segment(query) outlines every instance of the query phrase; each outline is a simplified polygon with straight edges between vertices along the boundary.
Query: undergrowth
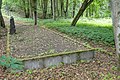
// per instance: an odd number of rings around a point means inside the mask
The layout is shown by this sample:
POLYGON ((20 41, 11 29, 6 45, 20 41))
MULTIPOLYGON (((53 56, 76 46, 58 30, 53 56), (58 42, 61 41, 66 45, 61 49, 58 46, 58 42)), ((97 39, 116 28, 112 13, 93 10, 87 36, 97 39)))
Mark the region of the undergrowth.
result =
POLYGON ((0 66, 4 67, 3 68, 13 72, 14 70, 14 72, 18 70, 22 70, 23 68, 23 63, 15 58, 11 56, 7 56, 3 55, 0 57, 0 66))
POLYGON ((109 19, 107 20, 101 19, 95 20, 97 19, 87 20, 89 19, 79 20, 79 21, 76 26, 72 26, 72 27, 70 26, 71 22, 71 20, 67 19, 69 20, 65 20, 65 19, 63 20, 59 20, 55 21, 51 20, 44 20, 40 23, 44 23, 42 24, 48 27, 48 28, 55 29, 59 31, 68 35, 83 39, 88 40, 95 42, 101 42, 107 45, 114 45, 114 38, 112 24, 110 23, 112 23, 109 19))

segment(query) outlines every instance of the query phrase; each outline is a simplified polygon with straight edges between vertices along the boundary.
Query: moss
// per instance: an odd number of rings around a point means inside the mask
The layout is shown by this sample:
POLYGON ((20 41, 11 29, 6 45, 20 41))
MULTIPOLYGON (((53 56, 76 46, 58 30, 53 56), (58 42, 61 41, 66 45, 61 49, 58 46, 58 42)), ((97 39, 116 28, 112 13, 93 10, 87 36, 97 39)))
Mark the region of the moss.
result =
POLYGON ((91 49, 84 51, 85 50, 74 51, 68 52, 56 53, 48 55, 42 56, 29 57, 19 59, 20 61, 24 61, 31 60, 40 59, 44 58, 51 57, 59 56, 72 54, 85 52, 94 51, 97 49, 91 49))

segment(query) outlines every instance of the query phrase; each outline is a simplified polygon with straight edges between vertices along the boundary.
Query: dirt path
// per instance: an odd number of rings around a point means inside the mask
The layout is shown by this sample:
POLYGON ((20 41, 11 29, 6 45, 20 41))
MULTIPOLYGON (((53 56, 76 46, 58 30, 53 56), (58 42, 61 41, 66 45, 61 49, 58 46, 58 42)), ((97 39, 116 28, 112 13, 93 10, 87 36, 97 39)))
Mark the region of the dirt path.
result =
POLYGON ((86 48, 81 44, 78 44, 70 40, 59 35, 54 33, 53 31, 40 27, 33 28, 35 27, 33 26, 26 25, 28 26, 23 25, 19 25, 17 24, 16 28, 17 32, 16 32, 17 34, 10 36, 11 40, 11 52, 14 54, 18 54, 16 55, 21 56, 34 55, 41 54, 45 53, 43 54, 49 53, 47 54, 62 52, 71 51, 80 50, 84 50, 88 49, 86 48))

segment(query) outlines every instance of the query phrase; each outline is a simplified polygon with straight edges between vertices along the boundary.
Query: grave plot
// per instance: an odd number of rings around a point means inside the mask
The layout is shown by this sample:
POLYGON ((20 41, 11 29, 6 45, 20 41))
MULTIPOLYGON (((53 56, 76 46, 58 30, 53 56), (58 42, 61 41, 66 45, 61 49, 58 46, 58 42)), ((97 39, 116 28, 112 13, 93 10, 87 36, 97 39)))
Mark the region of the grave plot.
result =
POLYGON ((16 34, 10 36, 11 42, 11 52, 12 54, 17 56, 17 57, 21 58, 22 62, 23 60, 25 64, 25 68, 31 68, 29 69, 39 68, 48 67, 53 65, 57 65, 62 62, 66 63, 67 64, 72 63, 78 61, 76 60, 85 59, 90 60, 94 58, 94 49, 89 49, 84 46, 83 45, 72 40, 68 37, 65 36, 67 35, 63 35, 54 31, 41 27, 37 27, 35 28, 32 26, 27 26, 23 25, 25 26, 17 26, 16 29, 16 34))

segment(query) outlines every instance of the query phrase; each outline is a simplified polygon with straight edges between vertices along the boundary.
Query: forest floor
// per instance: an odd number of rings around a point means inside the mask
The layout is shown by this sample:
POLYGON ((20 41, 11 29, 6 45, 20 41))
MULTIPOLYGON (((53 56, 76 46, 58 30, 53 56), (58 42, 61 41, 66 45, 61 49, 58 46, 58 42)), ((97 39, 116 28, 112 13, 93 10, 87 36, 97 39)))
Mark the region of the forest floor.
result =
MULTIPOLYGON (((23 72, 13 73, 0 72, 0 80, 4 79, 9 80, 120 80, 120 72, 118 71, 117 70, 118 63, 118 59, 116 55, 114 54, 111 55, 111 56, 103 52, 101 52, 97 51, 95 57, 96 58, 92 61, 88 62, 79 62, 68 65, 61 64, 60 66, 56 67, 56 66, 48 68, 33 70, 27 70, 23 72)), ((3 51, 5 50, 3 50, 5 47, 4 41, 3 43, 4 40, 5 42, 5 37, 4 37, 0 39, 2 42, 0 44, 1 44, 0 46, 0 50, 3 51), (4 47, 2 50, 1 45, 4 45, 3 47, 4 47)), ((111 49, 111 47, 107 46, 102 47, 107 50, 111 50, 111 52, 115 53, 114 49, 111 49)), ((93 45, 90 45, 90 46, 98 48, 100 47, 100 45, 94 44, 90 42, 87 42, 93 45)), ((21 38, 18 40, 23 41, 23 39, 21 38)), ((22 24, 26 24, 25 23, 21 23, 17 22, 22 25, 22 24)), ((21 29, 25 32, 27 31, 25 28, 25 30, 21 29)), ((83 42, 85 41, 80 40, 83 42)), ((17 35, 19 34, 14 34, 17 35)), ((16 26, 18 26, 17 24, 16 26)), ((31 35, 33 35, 32 33, 31 35)))
POLYGON ((46 28, 40 27, 35 27, 34 29, 34 26, 26 25, 27 26, 23 25, 17 25, 16 27, 16 31, 17 30, 15 35, 11 35, 10 38, 11 42, 10 40, 11 45, 10 43, 11 49, 11 53, 15 54, 14 55, 15 57, 15 55, 19 57, 21 56, 22 57, 29 56, 42 55, 56 53, 64 52, 75 51, 82 50, 86 50, 88 49, 81 44, 76 43, 69 39, 70 38, 66 38, 62 36, 61 36, 55 32, 46 28))

